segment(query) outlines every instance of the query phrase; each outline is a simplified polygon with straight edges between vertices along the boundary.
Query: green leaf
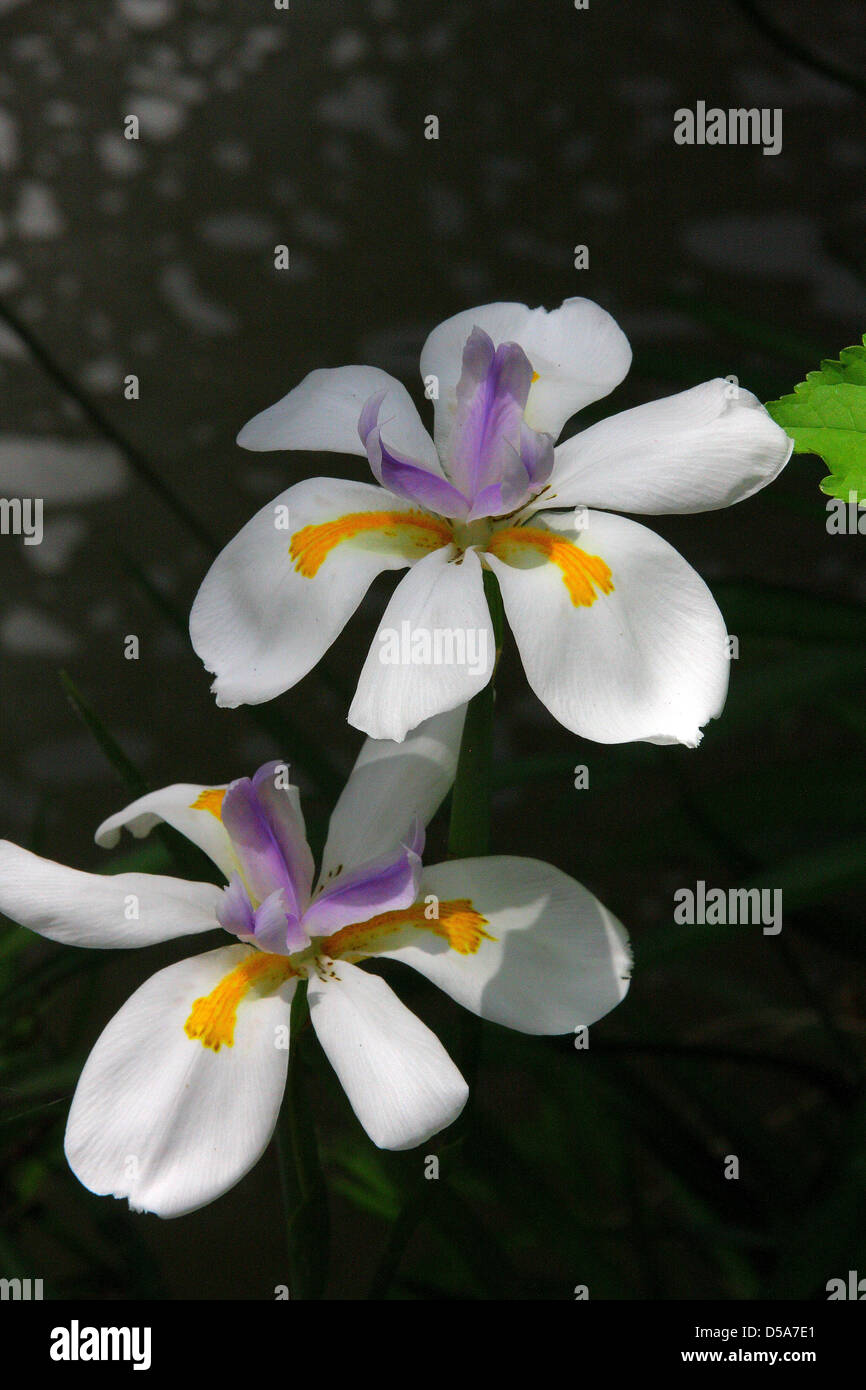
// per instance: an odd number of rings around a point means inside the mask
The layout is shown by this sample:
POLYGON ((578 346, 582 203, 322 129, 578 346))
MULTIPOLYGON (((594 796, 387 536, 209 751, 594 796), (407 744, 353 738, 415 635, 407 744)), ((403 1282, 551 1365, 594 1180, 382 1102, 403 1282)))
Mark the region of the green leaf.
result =
POLYGON ((319 1300, 323 1298, 328 1278, 330 1235, 327 1189, 319 1154, 317 1137, 307 1098, 308 1078, 303 1075, 303 1030, 309 1023, 306 981, 301 981, 296 988, 291 1008, 289 1061, 285 1096, 276 1135, 288 1244, 291 1297, 300 1300, 319 1300))
POLYGON ((822 361, 820 370, 809 372, 805 381, 795 387, 794 393, 766 404, 771 417, 794 439, 795 453, 817 453, 831 469, 830 475, 822 480, 821 487, 828 496, 849 500, 851 492, 858 503, 866 505, 866 335, 863 344, 843 349, 838 360, 822 361))

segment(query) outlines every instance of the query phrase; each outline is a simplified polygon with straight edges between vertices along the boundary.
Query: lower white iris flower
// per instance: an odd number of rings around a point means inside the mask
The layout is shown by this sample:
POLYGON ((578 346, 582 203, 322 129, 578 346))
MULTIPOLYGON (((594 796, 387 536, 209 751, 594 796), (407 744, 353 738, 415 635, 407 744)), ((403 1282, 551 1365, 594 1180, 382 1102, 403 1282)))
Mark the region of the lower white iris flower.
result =
POLYGON ((463 703, 489 681, 495 649, 482 580, 483 567, 494 571, 530 685, 556 718, 571 731, 605 744, 636 740, 698 744, 702 727, 724 704, 730 667, 723 619, 705 583, 670 545, 636 522, 610 513, 692 513, 725 507, 750 496, 775 478, 789 458, 793 444, 751 393, 720 378, 605 420, 553 447, 569 417, 610 392, 628 372, 632 352, 611 315, 579 297, 550 312, 501 302, 462 312, 434 329, 421 352, 421 373, 435 406, 434 444, 404 386, 381 370, 357 366, 313 371, 288 395, 247 424, 237 442, 252 450, 303 449, 366 455, 376 484, 316 478, 298 483, 258 513, 222 551, 203 582, 191 614, 192 643, 209 671, 219 705, 266 702, 300 680, 330 647, 378 573, 410 567, 395 591, 361 674, 348 721, 372 736, 399 740, 422 720, 463 703), (395 664, 382 659, 394 633, 472 633, 487 661, 395 664))
POLYGON ((401 745, 367 741, 333 813, 317 889, 297 791, 287 783, 285 764, 270 764, 225 788, 178 784, 143 797, 99 827, 97 842, 114 845, 123 826, 142 836, 162 819, 206 852, 227 878, 227 888, 150 874, 91 875, 57 864, 0 841, 0 911, 47 938, 88 947, 140 946, 223 927, 236 941, 167 967, 139 988, 105 1028, 82 1071, 70 1112, 64 1146, 70 1167, 92 1192, 128 1197, 131 1207, 169 1217, 195 1210, 228 1190, 257 1162, 273 1133, 286 1081, 291 1000, 299 980, 306 978, 312 1023, 361 1123, 377 1146, 402 1150, 423 1142, 455 1120, 467 1100, 467 1084, 434 1034, 404 1006, 385 982, 356 964, 370 957, 402 960, 480 1016, 530 1034, 559 1034, 593 1022, 613 1008, 626 993, 630 959, 623 928, 593 895, 566 874, 537 860, 501 856, 454 861, 422 869, 423 830, 453 780, 464 713, 462 708, 428 722, 401 745))

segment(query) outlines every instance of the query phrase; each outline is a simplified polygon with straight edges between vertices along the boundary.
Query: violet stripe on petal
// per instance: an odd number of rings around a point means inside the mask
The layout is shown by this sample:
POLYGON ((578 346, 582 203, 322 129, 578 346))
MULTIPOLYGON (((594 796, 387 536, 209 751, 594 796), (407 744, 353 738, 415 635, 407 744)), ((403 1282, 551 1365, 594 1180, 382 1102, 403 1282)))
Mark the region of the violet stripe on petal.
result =
POLYGON ((232 782, 225 795, 221 813, 222 821, 235 849, 245 881, 254 899, 261 902, 278 889, 285 889, 289 909, 298 915, 303 907, 297 888, 292 879, 283 853, 261 802, 249 777, 232 782))
POLYGON ((303 918, 303 925, 310 936, 327 935, 353 923, 362 922, 380 913, 410 906, 416 899, 420 882, 421 862, 419 855, 404 845, 396 850, 340 875, 318 894, 303 918))
POLYGON ((440 515, 455 518, 465 517, 470 507, 469 500, 445 478, 432 472, 423 465, 398 454, 389 448, 383 441, 378 416, 386 392, 379 392, 366 402, 359 421, 359 434, 366 450, 372 471, 377 480, 392 493, 440 515))

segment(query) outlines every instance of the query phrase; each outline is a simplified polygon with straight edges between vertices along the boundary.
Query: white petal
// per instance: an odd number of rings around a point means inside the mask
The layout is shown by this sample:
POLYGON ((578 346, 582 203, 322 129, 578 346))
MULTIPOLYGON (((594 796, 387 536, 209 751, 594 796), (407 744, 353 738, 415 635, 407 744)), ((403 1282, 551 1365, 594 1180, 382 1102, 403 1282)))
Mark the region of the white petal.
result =
POLYGON ((384 437, 391 448, 439 472, 440 468, 434 445, 406 388, 396 379, 380 369, 367 366, 348 366, 339 368, 315 370, 277 403, 255 416, 240 432, 237 441, 242 447, 257 451, 290 449, 323 450, 366 457, 366 451, 357 431, 362 407, 370 397, 384 390, 388 393, 383 401, 379 417, 384 437))
POLYGON ((574 605, 559 567, 548 561, 520 569, 491 554, 486 558, 498 577, 507 617, 513 631, 530 686, 559 722, 579 735, 605 744, 630 741, 677 742, 696 747, 704 724, 722 712, 729 678, 725 623, 706 584, 672 546, 636 522, 590 510, 587 529, 574 531, 571 519, 545 513, 543 523, 607 564, 614 587, 613 593, 599 594, 590 606, 574 605))
POLYGON ((378 1147, 397 1151, 417 1146, 452 1123, 463 1109, 469 1092, 466 1083, 434 1033, 403 1005, 385 981, 342 960, 333 964, 333 978, 310 977, 308 989, 312 1023, 363 1128, 378 1147))
POLYGON ((216 909, 223 892, 218 886, 147 873, 88 874, 47 860, 7 841, 0 841, 0 911, 16 922, 52 940, 80 946, 106 948, 143 946, 217 928, 216 909))
POLYGON ((349 778, 334 808, 322 861, 322 879, 339 866, 351 868, 388 853, 401 843, 415 816, 427 825, 454 781, 466 709, 463 705, 423 722, 410 732, 402 743, 380 739, 366 739, 349 778))
POLYGON ((387 538, 367 534, 335 544, 312 578, 298 572, 289 552, 293 537, 305 527, 334 522, 350 513, 407 514, 418 510, 376 485, 318 478, 300 482, 265 507, 239 532, 213 563, 196 597, 189 621, 192 644, 205 665, 216 677, 212 687, 219 705, 255 704, 271 699, 294 685, 315 666, 354 612, 373 579, 383 571, 404 568, 422 552, 387 538), (278 509, 288 507, 288 530, 281 527, 285 513, 278 509))
POLYGON ((124 826, 137 838, 145 837, 161 820, 171 826, 202 850, 213 861, 228 880, 237 870, 237 861, 228 836, 219 817, 205 807, 195 808, 195 804, 203 792, 224 790, 227 784, 208 786, 193 784, 175 784, 139 798, 124 809, 108 818, 97 829, 95 839, 101 847, 112 848, 117 844, 124 826))
POLYGON ((607 395, 625 377, 631 362, 631 349, 621 329, 606 311, 588 299, 578 297, 567 300, 553 312, 516 303, 495 303, 460 312, 435 328, 428 338, 421 353, 422 378, 437 377, 439 394, 435 416, 436 445, 444 457, 456 402, 456 387, 460 376, 463 347, 473 327, 478 326, 488 333, 496 346, 506 341, 517 342, 527 355, 538 378, 531 387, 525 415, 526 423, 534 430, 548 433, 556 440, 565 422, 582 407, 607 395))
POLYGON ((427 901, 432 893, 441 904, 469 898, 473 910, 487 920, 483 929, 491 939, 481 939, 477 950, 461 953, 431 931, 413 928, 391 947, 386 939, 381 954, 413 967, 465 1007, 484 1018, 529 1034, 561 1034, 595 1022, 618 1004, 627 992, 631 961, 625 931, 617 919, 586 888, 556 868, 536 860, 505 856, 450 861, 425 870, 421 890, 427 901))
POLYGON ((751 496, 772 481, 787 463, 794 445, 752 393, 717 378, 667 398, 648 403, 603 420, 557 447, 551 485, 554 506, 586 505, 636 513, 692 513, 725 507, 751 496))
POLYGON ((294 979, 272 995, 250 995, 239 1004, 232 1045, 213 1050, 185 1034, 185 1025, 195 1001, 211 992, 233 968, 251 954, 246 946, 228 946, 172 965, 154 975, 124 1004, 99 1037, 82 1072, 69 1115, 65 1143, 66 1158, 79 1180, 95 1194, 128 1197, 131 1208, 170 1217, 186 1214, 214 1200, 238 1182, 259 1159, 272 1136, 285 1085, 288 1053, 286 1043, 294 979))
POLYGON ((484 591, 481 565, 475 550, 466 550, 461 561, 454 561, 452 547, 437 550, 418 562, 395 590, 367 657, 348 716, 349 723, 377 739, 403 740, 407 732, 429 717, 464 704, 490 681, 495 656, 493 631, 484 591))

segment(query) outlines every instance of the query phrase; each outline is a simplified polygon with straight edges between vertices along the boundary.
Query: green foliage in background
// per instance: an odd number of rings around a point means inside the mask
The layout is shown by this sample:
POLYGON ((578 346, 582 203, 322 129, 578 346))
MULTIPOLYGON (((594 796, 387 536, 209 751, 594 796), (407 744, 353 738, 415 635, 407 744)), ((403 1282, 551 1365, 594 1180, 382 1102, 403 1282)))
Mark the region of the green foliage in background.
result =
POLYGON ((795 453, 818 454, 832 471, 821 482, 821 489, 829 496, 866 505, 866 347, 862 344, 843 349, 838 360, 823 360, 819 370, 809 372, 805 381, 796 386, 793 393, 767 403, 766 408, 774 419, 795 441, 795 453))

